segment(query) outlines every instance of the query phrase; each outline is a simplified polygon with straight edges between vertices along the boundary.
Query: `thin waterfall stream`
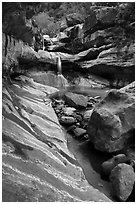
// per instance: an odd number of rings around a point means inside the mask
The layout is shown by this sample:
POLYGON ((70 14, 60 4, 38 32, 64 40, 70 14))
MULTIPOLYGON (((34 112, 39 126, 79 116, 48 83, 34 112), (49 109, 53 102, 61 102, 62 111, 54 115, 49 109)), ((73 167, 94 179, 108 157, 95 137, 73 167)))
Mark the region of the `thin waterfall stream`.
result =
POLYGON ((66 88, 67 86, 68 88, 68 83, 66 79, 62 74, 62 66, 61 59, 58 55, 57 60, 57 71, 58 69, 57 76, 57 87, 59 90, 59 97, 61 98, 63 93, 66 88))
MULTIPOLYGON (((106 156, 99 157, 102 155, 95 151, 88 141, 82 142, 75 139, 74 139, 72 135, 67 132, 65 128, 63 128, 63 130, 66 136, 67 140, 67 145, 69 149, 74 155, 77 161, 82 168, 86 178, 89 184, 93 186, 97 189, 99 190, 109 197, 110 199, 114 201, 112 196, 111 195, 112 188, 110 182, 103 180, 100 175, 100 167, 101 162, 105 160, 106 156), (94 163, 98 163, 95 166, 94 163)), ((93 90, 91 88, 87 90, 87 87, 70 87, 68 83, 66 78, 63 76, 62 71, 62 67, 61 58, 57 56, 57 71, 58 69, 57 76, 57 88, 59 89, 58 98, 61 99, 66 92, 69 91, 73 93, 77 93, 86 95, 90 95, 92 91, 93 91, 93 96, 101 95, 101 98, 104 98, 107 90, 93 90)))

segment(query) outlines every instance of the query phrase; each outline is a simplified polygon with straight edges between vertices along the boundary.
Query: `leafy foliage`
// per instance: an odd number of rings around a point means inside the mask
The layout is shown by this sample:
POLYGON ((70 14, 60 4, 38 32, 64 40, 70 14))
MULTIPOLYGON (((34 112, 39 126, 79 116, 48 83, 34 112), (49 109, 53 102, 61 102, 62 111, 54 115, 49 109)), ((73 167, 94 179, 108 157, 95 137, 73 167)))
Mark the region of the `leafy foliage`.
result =
POLYGON ((39 14, 34 18, 36 22, 36 23, 40 28, 42 30, 43 34, 46 34, 50 36, 51 37, 52 37, 58 32, 60 27, 58 22, 55 22, 53 17, 51 17, 46 13, 43 12, 39 14))

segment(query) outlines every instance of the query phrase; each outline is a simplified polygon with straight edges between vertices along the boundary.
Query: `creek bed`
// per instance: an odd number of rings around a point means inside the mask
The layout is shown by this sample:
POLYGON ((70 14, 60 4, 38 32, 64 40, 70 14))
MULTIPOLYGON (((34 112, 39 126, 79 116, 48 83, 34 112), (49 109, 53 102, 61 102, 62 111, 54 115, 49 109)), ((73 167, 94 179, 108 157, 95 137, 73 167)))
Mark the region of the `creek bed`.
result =
POLYGON ((73 154, 78 162, 82 168, 87 181, 88 181, 89 184, 103 193, 109 198, 113 201, 115 201, 113 197, 112 196, 112 188, 111 183, 102 179, 100 175, 101 169, 101 163, 106 160, 110 158, 107 154, 103 154, 95 150, 90 142, 90 141, 81 142, 75 139, 70 135, 66 133, 68 148, 73 154))
MULTIPOLYGON (((89 184, 103 193, 109 198, 113 201, 115 201, 113 197, 112 187, 110 182, 102 179, 101 176, 101 164, 105 161, 112 157, 106 153, 103 153, 96 150, 94 148, 90 141, 80 141, 75 139, 72 135, 68 134, 64 128, 63 129, 67 138, 67 141, 68 149, 72 152, 80 166, 82 167, 85 177, 89 184)), ((108 88, 103 89, 97 88, 93 89, 89 87, 72 86, 65 89, 60 89, 60 91, 58 94, 59 97, 63 97, 64 94, 69 91, 70 92, 86 95, 94 97, 99 96, 100 96, 102 100, 106 95, 108 91, 108 88)))
MULTIPOLYGON (((64 128, 62 129, 64 130, 67 140, 68 149, 72 152, 80 166, 82 167, 85 177, 89 184, 103 193, 109 198, 113 201, 115 201, 113 197, 112 196, 112 187, 110 182, 102 179, 100 174, 101 172, 101 163, 110 158, 108 154, 103 154, 95 150, 90 142, 84 141, 86 142, 79 141, 73 138, 72 135, 68 134, 64 128)), ((65 87, 61 87, 58 93, 51 95, 51 98, 55 98, 57 97, 62 98, 65 93, 70 92, 81 94, 93 97, 100 96, 102 100, 106 95, 109 90, 108 88, 93 88, 89 87, 72 85, 72 86, 65 87)), ((42 75, 41 74, 39 79, 39 75, 37 72, 37 77, 35 74, 34 80, 35 80, 39 83, 57 88, 57 83, 52 74, 52 80, 50 80, 50 74, 46 75, 47 79, 42 75)))
MULTIPOLYGON (((91 185, 103 193, 109 198, 113 201, 115 201, 112 195, 112 187, 110 182, 102 179, 101 176, 101 164, 105 161, 112 157, 111 156, 105 153, 100 152, 94 149, 94 148, 90 141, 80 141, 73 138, 72 135, 68 134, 64 128, 64 131, 67 138, 67 142, 68 148, 73 154, 78 162, 82 168, 87 181, 91 185)), ((60 96, 61 96, 68 91, 70 92, 77 93, 94 97, 99 96, 103 99, 106 95, 108 90, 107 88, 103 89, 97 88, 92 89, 89 87, 71 86, 73 87, 68 87, 67 90, 63 90, 63 88, 60 92, 60 96)))

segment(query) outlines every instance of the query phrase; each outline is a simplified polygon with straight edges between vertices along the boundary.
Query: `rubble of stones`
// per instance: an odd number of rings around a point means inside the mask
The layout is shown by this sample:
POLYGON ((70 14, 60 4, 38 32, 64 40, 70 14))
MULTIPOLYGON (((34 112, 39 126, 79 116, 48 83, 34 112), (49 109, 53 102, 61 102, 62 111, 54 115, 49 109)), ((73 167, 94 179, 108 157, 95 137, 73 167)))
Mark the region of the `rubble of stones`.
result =
POLYGON ((87 97, 80 94, 67 93, 66 93, 63 98, 59 99, 57 98, 52 99, 52 106, 54 109, 58 117, 60 124, 65 128, 68 133, 72 135, 75 139, 82 141, 84 140, 88 140, 87 128, 88 122, 92 113, 92 111, 96 103, 97 104, 101 100, 100 96, 94 97, 87 97), (76 103, 75 99, 78 97, 79 97, 79 99, 76 103), (72 98, 71 97, 73 95, 73 99, 72 98), (72 104, 72 100, 74 101, 73 102, 72 104), (68 96, 70 94, 70 97, 68 96))
MULTIPOLYGON (((87 130, 89 122, 90 119, 95 107, 102 101, 100 96, 93 97, 89 96, 84 96, 80 94, 68 93, 67 93, 61 98, 56 98, 52 99, 52 106, 54 109, 56 113, 60 123, 72 137, 80 141, 81 142, 88 140, 90 141, 87 130)), ((111 182, 113 190, 112 195, 119 201, 128 201, 129 198, 134 199, 135 191, 134 193, 135 187, 135 146, 133 145, 128 147, 125 152, 119 151, 114 153, 110 153, 108 152, 112 157, 112 158, 108 160, 103 162, 101 166, 102 171, 101 174, 102 179, 108 180, 111 182)))

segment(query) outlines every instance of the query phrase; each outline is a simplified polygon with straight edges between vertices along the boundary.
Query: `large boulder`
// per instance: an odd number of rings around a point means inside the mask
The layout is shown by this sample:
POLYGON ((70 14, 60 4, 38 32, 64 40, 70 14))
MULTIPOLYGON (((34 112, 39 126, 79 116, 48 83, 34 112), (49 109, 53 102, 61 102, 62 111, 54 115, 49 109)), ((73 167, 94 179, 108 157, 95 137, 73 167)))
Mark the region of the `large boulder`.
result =
POLYGON ((92 33, 102 28, 103 30, 103 25, 107 25, 109 26, 114 24, 116 16, 117 16, 118 12, 119 11, 115 8, 111 7, 105 7, 99 8, 95 7, 91 7, 91 11, 89 16, 85 19, 84 26, 83 28, 85 32, 86 33, 90 31, 90 33, 92 33))
POLYGON ((81 38, 81 41, 84 35, 83 28, 83 24, 77 24, 77 25, 70 27, 67 28, 63 31, 72 39, 77 38, 81 38))
POLYGON ((73 107, 76 108, 84 108, 87 106, 88 98, 86 96, 79 94, 77 94, 69 92, 65 94, 64 97, 65 101, 68 105, 73 107))
POLYGON ((68 27, 74 26, 74 25, 78 24, 83 23, 83 16, 81 14, 77 13, 72 13, 74 14, 70 14, 66 16, 66 20, 68 27))
POLYGON ((84 38, 83 47, 84 51, 86 49, 88 49, 92 47, 98 47, 109 44, 112 42, 110 37, 108 37, 108 34, 104 31, 106 30, 101 30, 103 31, 96 31, 95 33, 91 34, 84 38))
POLYGON ((118 164, 112 171, 110 177, 111 183, 112 181, 112 186, 114 191, 114 195, 121 201, 126 201, 132 192, 134 185, 135 178, 135 174, 132 166, 122 163, 124 164, 118 164))
MULTIPOLYGON (((88 69, 89 72, 93 74, 98 75, 110 81, 110 85, 121 86, 125 85, 134 81, 135 79, 135 47, 134 43, 129 46, 127 46, 122 47, 118 50, 115 46, 114 48, 111 44, 109 45, 105 45, 99 48, 95 48, 96 52, 98 51, 98 55, 96 59, 91 58, 92 60, 81 62, 77 63, 84 69, 88 69)), ((86 58, 84 59, 87 59, 87 56, 85 56, 86 58)))
POLYGON ((124 25, 128 22, 128 23, 132 23, 133 22, 135 17, 134 14, 134 5, 131 3, 123 3, 119 5, 118 5, 115 7, 109 7, 105 6, 101 7, 93 6, 91 7, 90 14, 85 20, 83 28, 85 33, 85 36, 98 30, 103 30, 106 28, 112 27, 118 24, 119 26, 124 25), (128 20, 127 18, 128 16, 128 20))
POLYGON ((113 168, 119 164, 120 163, 126 163, 128 160, 127 156, 124 154, 119 154, 110 159, 102 163, 101 168, 102 166, 102 174, 106 176, 110 174, 113 168))
POLYGON ((88 131, 89 137, 92 143, 94 144, 95 148, 101 151, 109 152, 113 152, 124 149, 129 143, 129 141, 134 143, 135 116, 135 83, 133 83, 119 90, 113 90, 109 92, 105 99, 100 102, 94 109, 88 124, 88 131))

